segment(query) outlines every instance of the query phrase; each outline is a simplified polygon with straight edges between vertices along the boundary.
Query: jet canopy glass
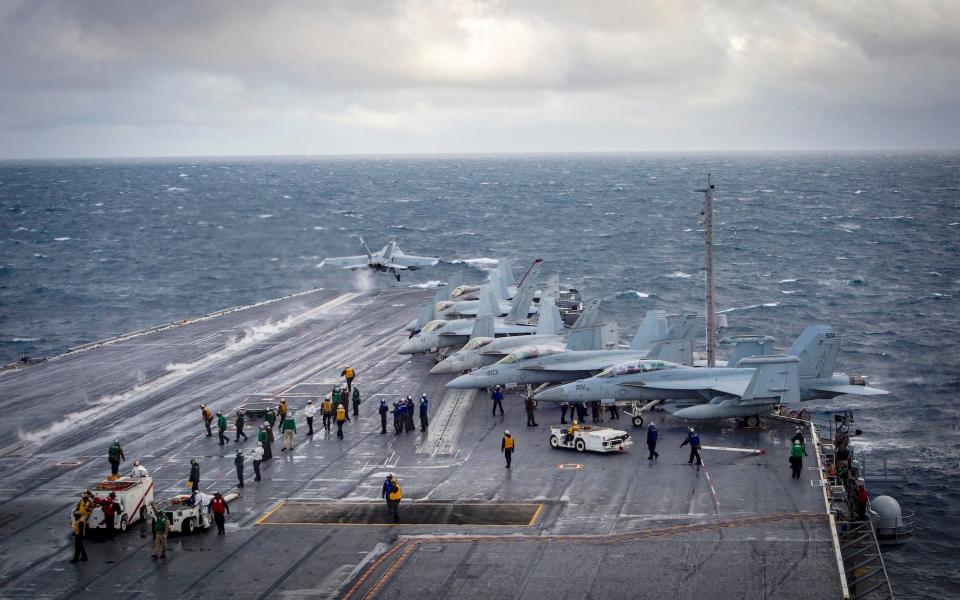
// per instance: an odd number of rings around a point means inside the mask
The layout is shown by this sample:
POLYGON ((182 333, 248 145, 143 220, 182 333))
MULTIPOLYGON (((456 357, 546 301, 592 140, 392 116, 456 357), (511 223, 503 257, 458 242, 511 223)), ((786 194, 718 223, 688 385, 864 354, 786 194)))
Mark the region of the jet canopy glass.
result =
POLYGON ((429 322, 423 327, 422 331, 427 333, 432 332, 447 324, 447 320, 434 320, 429 322))
POLYGON ((608 368, 596 376, 605 378, 623 376, 666 369, 678 368, 677 364, 672 362, 656 360, 640 360, 619 364, 608 368))
POLYGON ((451 297, 457 298, 461 296, 478 290, 480 286, 458 286, 451 291, 451 297))
POLYGON ((491 343, 495 339, 488 337, 481 337, 472 339, 464 346, 463 350, 476 350, 491 343))
POLYGON ((521 361, 540 357, 561 352, 559 349, 550 347, 525 347, 517 350, 500 360, 498 364, 512 364, 521 361))

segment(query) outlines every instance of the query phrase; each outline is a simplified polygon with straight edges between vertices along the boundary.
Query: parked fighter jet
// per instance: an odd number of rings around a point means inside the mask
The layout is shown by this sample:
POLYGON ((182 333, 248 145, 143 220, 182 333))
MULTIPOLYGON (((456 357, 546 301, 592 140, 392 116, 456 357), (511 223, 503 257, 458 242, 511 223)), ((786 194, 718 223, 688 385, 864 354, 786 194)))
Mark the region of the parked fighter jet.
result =
MULTIPOLYGON (((548 304, 541 308, 537 325, 528 324, 521 321, 526 317, 532 297, 534 282, 530 279, 522 287, 518 295, 518 300, 507 317, 494 319, 494 337, 513 335, 526 335, 551 333, 558 334, 563 330, 563 321, 554 301, 550 299, 548 304), (528 299, 521 301, 521 297, 528 299)), ((475 319, 460 319, 451 321, 439 319, 428 322, 420 331, 405 342, 398 351, 401 354, 414 354, 449 347, 461 346, 469 341, 475 319)), ((485 301, 494 307, 496 300, 491 289, 487 289, 485 301)))
POLYGON ((688 368, 671 362, 644 360, 626 362, 612 367, 593 377, 545 390, 536 395, 536 400, 569 402, 601 400, 605 402, 665 400, 664 407, 678 417, 693 420, 746 417, 751 424, 758 416, 771 412, 777 404, 797 403, 803 400, 832 398, 841 394, 873 395, 888 394, 885 390, 867 387, 864 377, 833 372, 840 346, 840 337, 830 326, 816 325, 807 328, 788 350, 786 356, 753 357, 739 360, 737 367, 707 368, 688 368))
POLYGON ((430 374, 453 374, 492 365, 512 352, 526 346, 551 347, 570 350, 591 350, 614 349, 618 340, 616 321, 598 323, 599 311, 599 303, 594 303, 586 308, 573 326, 566 342, 558 335, 551 333, 526 336, 490 337, 474 337, 462 348, 446 357, 431 369, 430 374))
POLYGON ((366 252, 366 256, 337 257, 324 259, 324 264, 329 264, 351 270, 367 268, 381 272, 392 273, 399 282, 400 272, 406 270, 414 270, 426 266, 433 266, 440 262, 438 258, 414 256, 405 254, 398 246, 395 238, 390 240, 382 250, 375 252, 371 252, 361 236, 360 243, 366 252))
MULTIPOLYGON (((505 316, 510 313, 513 306, 512 300, 517 292, 510 291, 502 273, 498 270, 491 273, 489 286, 494 292, 498 302, 493 306, 495 316, 505 316)), ((478 313, 479 300, 455 300, 451 299, 437 303, 436 308, 439 318, 476 317, 478 313)), ((523 281, 536 279, 542 264, 542 259, 537 259, 528 271, 521 283, 521 290, 523 281)), ((536 313, 536 309, 531 303, 526 317, 536 313)), ((559 293, 559 276, 556 280, 556 289, 553 295, 555 299, 559 293)))
POLYGON ((668 351, 692 364, 692 341, 701 330, 697 324, 703 321, 694 315, 687 315, 672 330, 668 330, 665 310, 656 310, 647 312, 628 350, 565 350, 547 346, 528 346, 516 350, 493 365, 458 377, 446 384, 447 388, 462 389, 487 388, 496 385, 519 384, 538 384, 574 381, 600 372, 615 364, 628 360, 645 358, 653 352, 659 357, 668 351))

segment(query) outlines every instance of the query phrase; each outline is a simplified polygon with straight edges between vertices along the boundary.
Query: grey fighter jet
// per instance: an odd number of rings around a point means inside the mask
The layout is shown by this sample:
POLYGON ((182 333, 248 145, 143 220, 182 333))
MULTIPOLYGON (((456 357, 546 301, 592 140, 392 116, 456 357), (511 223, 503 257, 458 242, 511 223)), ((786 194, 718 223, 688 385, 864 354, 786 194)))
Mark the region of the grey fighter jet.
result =
POLYGON ((690 368, 666 361, 648 360, 630 361, 616 365, 593 377, 545 390, 536 395, 536 400, 570 402, 599 400, 604 402, 664 400, 664 407, 678 417, 693 420, 747 417, 752 420, 773 410, 776 405, 794 403, 804 400, 832 398, 842 394, 873 395, 888 394, 885 390, 869 387, 862 376, 833 373, 840 345, 840 336, 827 325, 815 325, 807 328, 788 350, 786 356, 750 357, 739 360, 736 367, 690 368))
POLYGON ((374 271, 392 273, 399 282, 401 271, 412 270, 427 266, 434 266, 439 262, 439 258, 417 256, 405 254, 398 246, 395 238, 390 240, 382 250, 375 252, 371 252, 361 236, 360 243, 366 252, 366 256, 337 257, 324 259, 324 263, 355 271, 359 269, 370 269, 374 271))
POLYGON ((593 303, 584 310, 572 328, 566 342, 557 334, 537 334, 529 336, 487 337, 474 337, 461 349, 449 355, 431 369, 430 374, 455 374, 492 365, 512 352, 526 346, 551 347, 570 350, 593 350, 612 349, 616 346, 618 338, 616 321, 598 323, 599 311, 599 303, 593 303))
POLYGON ((661 356, 668 346, 692 363, 692 341, 701 330, 696 324, 702 320, 694 316, 686 316, 672 331, 668 331, 665 311, 656 310, 647 312, 629 348, 625 350, 565 350, 547 346, 528 346, 515 350, 495 364, 458 377, 446 384, 447 388, 462 389, 475 389, 492 387, 497 385, 558 383, 577 380, 600 372, 617 363, 648 357, 656 349, 655 354, 661 356))
MULTIPOLYGON (((524 321, 532 299, 534 282, 531 280, 524 283, 517 297, 529 298, 525 302, 517 300, 507 317, 494 319, 494 337, 513 335, 527 335, 551 333, 558 334, 563 330, 563 321, 555 302, 551 301, 549 307, 545 306, 541 309, 536 326, 524 321)), ((438 319, 429 322, 417 333, 404 342, 398 352, 402 354, 415 354, 443 348, 461 346, 469 342, 475 319, 448 320, 438 319)), ((490 306, 494 306, 497 301, 489 287, 485 292, 490 306)))
MULTIPOLYGON (((518 292, 511 293, 500 270, 491 272, 489 286, 494 292, 498 302, 494 305, 494 316, 505 316, 510 313, 513 306, 512 300, 518 292)), ((436 310, 440 318, 448 319, 460 317, 477 317, 480 300, 455 300, 451 299, 437 303, 436 310)), ((542 259, 537 259, 525 276, 523 281, 536 279, 542 264, 542 259)), ((531 303, 526 317, 536 313, 536 307, 531 303)), ((559 293, 559 277, 556 281, 556 289, 553 295, 555 299, 559 293)))

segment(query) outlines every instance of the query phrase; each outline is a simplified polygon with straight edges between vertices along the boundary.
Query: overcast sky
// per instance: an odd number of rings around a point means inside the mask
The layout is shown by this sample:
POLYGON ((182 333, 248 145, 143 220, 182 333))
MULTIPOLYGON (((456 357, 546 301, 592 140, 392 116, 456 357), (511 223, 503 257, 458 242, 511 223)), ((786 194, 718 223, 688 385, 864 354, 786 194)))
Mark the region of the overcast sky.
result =
POLYGON ((0 0, 0 158, 134 156, 473 152, 958 148, 960 144, 960 0, 643 1, 639 0, 397 1, 185 1, 0 0))

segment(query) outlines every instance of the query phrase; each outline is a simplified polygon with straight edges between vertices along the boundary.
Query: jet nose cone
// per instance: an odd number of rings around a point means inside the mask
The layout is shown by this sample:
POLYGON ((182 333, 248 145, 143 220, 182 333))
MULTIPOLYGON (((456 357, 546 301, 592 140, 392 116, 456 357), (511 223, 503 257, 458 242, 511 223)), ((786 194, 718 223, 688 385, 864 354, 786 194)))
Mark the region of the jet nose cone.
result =
POLYGON ((534 395, 534 399, 540 401, 565 401, 567 398, 567 390, 565 385, 561 385, 546 389, 534 395))
POLYGON ((470 374, 464 374, 452 380, 446 384, 446 388, 457 389, 474 389, 484 387, 483 385, 479 383, 478 378, 470 374))
POLYGON ((398 354, 411 355, 417 353, 419 345, 416 340, 411 338, 403 343, 398 350, 398 354))
POLYGON ((458 372, 456 365, 448 358, 434 365, 430 370, 430 374, 452 374, 458 372))

